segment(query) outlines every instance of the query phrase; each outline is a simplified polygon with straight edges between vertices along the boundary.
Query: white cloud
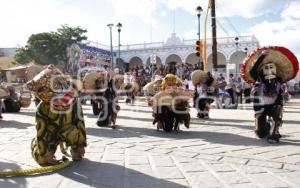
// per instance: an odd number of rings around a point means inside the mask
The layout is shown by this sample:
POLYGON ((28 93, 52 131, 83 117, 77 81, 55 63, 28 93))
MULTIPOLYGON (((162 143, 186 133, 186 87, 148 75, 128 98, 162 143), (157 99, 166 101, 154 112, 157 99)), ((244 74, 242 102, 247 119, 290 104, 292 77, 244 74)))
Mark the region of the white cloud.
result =
POLYGON ((115 19, 122 19, 130 17, 136 19, 141 19, 141 21, 145 23, 150 24, 152 23, 155 27, 158 25, 156 21, 153 17, 155 11, 157 6, 155 1, 147 0, 142 0, 144 1, 138 0, 125 0, 127 1, 121 0, 113 0, 109 2, 113 4, 114 10, 113 9, 115 19))
POLYGON ((202 4, 201 2, 204 2, 204 0, 201 0, 200 3, 199 5, 198 2, 197 2, 193 0, 157 0, 158 2, 163 4, 167 6, 169 9, 174 10, 178 8, 180 8, 192 14, 196 14, 195 10, 197 6, 199 6, 201 4, 202 8, 206 6, 207 5, 202 4))
POLYGON ((292 2, 281 14, 283 20, 276 22, 271 22, 265 21, 254 26, 249 30, 257 37, 260 42, 261 46, 271 45, 275 45, 284 46, 288 48, 294 52, 298 57, 299 60, 300 56, 300 34, 299 36, 300 30, 300 18, 298 20, 299 12, 295 11, 296 12, 290 12, 293 10, 300 10, 300 2, 292 2))
POLYGON ((184 39, 192 39, 196 38, 197 34, 198 31, 195 29, 191 29, 193 30, 188 31, 183 34, 184 39))
MULTIPOLYGON (((281 10, 285 7, 288 2, 297 2, 297 0, 259 0, 244 1, 242 0, 217 0, 216 3, 216 13, 219 18, 225 16, 229 17, 234 16, 241 16, 247 18, 252 18, 261 16, 268 13, 277 12, 281 10)), ((208 1, 206 0, 201 0, 197 1, 191 0, 156 0, 159 2, 166 5, 170 9, 172 10, 180 8, 191 14, 196 14, 195 10, 198 5, 202 6, 204 13, 207 9, 208 1)))
MULTIPOLYGON (((180 9, 192 15, 196 15, 195 8, 200 4, 205 11, 207 6, 207 0, 201 0, 197 1, 191 0, 92 0, 85 1, 79 0, 11 0, 1 2, 1 10, 0 15, 1 19, 0 42, 0 47, 12 47, 18 44, 24 45, 30 35, 36 33, 54 31, 61 25, 66 23, 72 26, 80 26, 88 30, 87 36, 89 40, 96 41, 105 44, 109 44, 109 32, 106 25, 109 23, 116 23, 121 22, 123 26, 121 33, 121 44, 134 43, 149 42, 152 34, 152 41, 163 41, 168 37, 172 29, 171 24, 166 22, 164 17, 172 14, 169 10, 180 9)), ((300 17, 299 1, 295 0, 263 0, 253 0, 248 2, 239 0, 217 0, 217 17, 235 15, 249 18, 256 17, 269 12, 282 12, 281 15, 284 19, 280 22, 264 22, 256 25, 249 30, 255 34, 263 44, 277 43, 294 46, 298 46, 299 21, 294 19, 300 17), (291 6, 286 7, 289 1, 291 6)), ((196 38, 197 22, 193 26, 185 28, 182 34, 178 33, 179 37, 183 36, 185 39, 196 38)), ((114 44, 117 44, 117 31, 114 27, 113 36, 114 44)), ((184 20, 178 21, 177 25, 185 25, 184 20)), ((201 29, 201 34, 203 37, 203 29, 201 29)), ((208 30, 208 38, 210 33, 208 30)), ((202 16, 202 23, 204 16, 202 16)))
POLYGON ((293 1, 295 2, 291 2, 287 8, 283 11, 282 11, 281 15, 283 18, 290 19, 300 19, 300 2, 298 1, 293 1))
POLYGON ((265 14, 279 11, 286 5, 287 1, 285 0, 275 0, 277 1, 271 0, 254 0, 248 1, 234 0, 230 0, 230 4, 228 0, 221 0, 216 4, 218 13, 216 14, 219 16, 228 16, 226 17, 235 16, 241 16, 247 18, 251 18, 258 17, 265 14))
POLYGON ((167 13, 166 11, 162 11, 160 14, 160 16, 164 17, 165 15, 166 17, 167 13))

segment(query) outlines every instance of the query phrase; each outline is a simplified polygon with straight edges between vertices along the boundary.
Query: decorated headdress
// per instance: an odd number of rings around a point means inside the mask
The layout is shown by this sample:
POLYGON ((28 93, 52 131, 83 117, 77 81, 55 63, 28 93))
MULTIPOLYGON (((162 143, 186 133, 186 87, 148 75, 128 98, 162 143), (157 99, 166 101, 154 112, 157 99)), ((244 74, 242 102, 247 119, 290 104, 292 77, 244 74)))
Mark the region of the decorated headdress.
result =
POLYGON ((263 65, 271 62, 275 64, 277 72, 277 76, 281 78, 283 82, 289 81, 295 77, 299 69, 299 63, 296 56, 288 49, 284 47, 278 46, 269 46, 267 47, 257 48, 250 53, 246 58, 243 63, 240 70, 241 76, 246 82, 251 83, 255 82, 256 79, 250 73, 250 71, 258 61, 257 60, 263 55, 265 55, 261 53, 264 51, 267 51, 267 53, 261 62, 259 62, 260 64, 255 71, 261 71, 263 65))

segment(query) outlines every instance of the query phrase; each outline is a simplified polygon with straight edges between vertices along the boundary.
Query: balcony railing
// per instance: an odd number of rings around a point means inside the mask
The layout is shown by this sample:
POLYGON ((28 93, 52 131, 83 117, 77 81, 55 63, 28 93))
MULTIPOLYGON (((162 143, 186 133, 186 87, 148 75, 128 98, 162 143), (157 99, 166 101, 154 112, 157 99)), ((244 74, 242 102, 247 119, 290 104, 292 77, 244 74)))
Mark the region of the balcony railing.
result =
MULTIPOLYGON (((194 46, 197 39, 190 39, 188 40, 182 40, 180 44, 174 45, 169 45, 164 42, 160 42, 144 43, 135 44, 121 45, 120 50, 123 51, 138 50, 142 50, 158 48, 167 48, 181 46, 194 46)), ((253 36, 236 36, 239 38, 238 43, 242 44, 243 43, 258 43, 258 41, 255 36, 251 35, 253 36)), ((217 43, 220 44, 234 44, 238 41, 235 40, 236 37, 219 37, 221 38, 217 38, 217 43)), ((110 46, 95 42, 92 41, 88 41, 86 45, 91 46, 107 50, 110 50, 110 46)), ((212 42, 211 38, 207 38, 207 45, 211 45, 213 43, 212 42)), ((116 51, 118 50, 118 46, 114 46, 113 48, 115 52, 116 51)))
MULTIPOLYGON (((124 45, 120 47, 120 50, 124 51, 135 50, 141 50, 157 48, 166 48, 180 46, 194 46, 197 39, 191 39, 187 40, 183 40, 181 44, 175 45, 169 45, 164 42, 160 42, 146 43, 136 44, 124 45)), ((258 43, 258 41, 255 36, 238 36, 239 40, 238 41, 238 43, 258 43)), ((224 37, 220 38, 217 38, 217 43, 220 44, 235 44, 237 41, 234 39, 237 37, 224 37)), ((213 43, 212 42, 211 38, 207 38, 207 45, 211 45, 213 43)), ((115 45, 114 50, 118 49, 117 45, 116 47, 115 45)))

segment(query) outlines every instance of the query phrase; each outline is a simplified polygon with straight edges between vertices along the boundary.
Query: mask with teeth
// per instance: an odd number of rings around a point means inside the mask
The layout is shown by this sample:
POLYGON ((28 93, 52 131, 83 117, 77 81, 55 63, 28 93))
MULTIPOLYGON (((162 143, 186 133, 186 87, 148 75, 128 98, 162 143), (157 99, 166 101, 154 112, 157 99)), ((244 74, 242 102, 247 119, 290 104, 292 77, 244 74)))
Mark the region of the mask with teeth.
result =
POLYGON ((263 64, 262 70, 263 68, 263 73, 265 80, 271 80, 276 78, 276 65, 274 63, 270 62, 271 63, 268 63, 264 65, 263 64))

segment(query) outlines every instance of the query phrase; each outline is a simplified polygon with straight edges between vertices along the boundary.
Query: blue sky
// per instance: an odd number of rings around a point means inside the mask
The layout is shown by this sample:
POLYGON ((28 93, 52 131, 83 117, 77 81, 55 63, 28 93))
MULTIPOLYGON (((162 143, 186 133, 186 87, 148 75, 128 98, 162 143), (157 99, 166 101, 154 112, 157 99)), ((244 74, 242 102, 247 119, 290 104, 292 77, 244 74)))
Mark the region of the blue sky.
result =
MULTIPOLYGON (((121 44, 127 44, 140 43, 153 41, 154 42, 165 41, 173 31, 173 18, 175 13, 175 30, 178 36, 185 39, 193 39, 197 38, 197 20, 195 9, 200 4, 205 11, 209 0, 96 0, 1 0, 0 5, 1 9, 0 14, 1 19, 0 40, 0 47, 14 47, 18 45, 24 46, 29 36, 34 33, 53 31, 63 24, 68 24, 71 26, 80 26, 88 30, 87 36, 89 40, 96 41, 105 44, 109 44, 109 32, 106 25, 109 23, 116 23, 121 22, 123 26, 121 33, 121 44)), ((216 0, 218 22, 222 25, 230 36, 241 35, 255 35, 259 40, 262 45, 283 45, 290 49, 300 58, 300 0, 253 0, 249 1, 239 0, 216 0)), ((218 36, 226 37, 228 35, 218 26, 218 36)), ((115 46, 117 43, 117 28, 114 27, 113 36, 115 46)), ((201 21, 201 27, 203 28, 204 12, 201 21)))

